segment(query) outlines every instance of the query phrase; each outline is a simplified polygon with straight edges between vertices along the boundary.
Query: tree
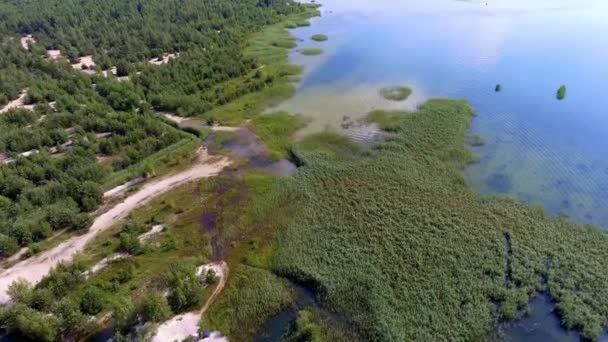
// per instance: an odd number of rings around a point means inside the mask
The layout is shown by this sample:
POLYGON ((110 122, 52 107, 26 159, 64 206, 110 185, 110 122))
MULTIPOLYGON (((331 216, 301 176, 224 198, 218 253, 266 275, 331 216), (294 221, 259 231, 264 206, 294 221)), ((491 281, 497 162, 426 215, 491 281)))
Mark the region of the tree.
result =
POLYGON ((18 247, 17 241, 13 238, 1 233, 0 234, 0 256, 7 257, 13 254, 17 251, 18 247))
POLYGON ((33 288, 31 284, 27 280, 20 278, 12 283, 9 287, 7 292, 9 296, 13 302, 28 305, 30 304, 32 295, 33 288))
POLYGON ((59 330, 59 321, 56 317, 22 306, 18 306, 13 309, 14 321, 14 328, 23 335, 36 341, 51 342, 55 341, 57 338, 59 330))
POLYGON ((124 77, 129 75, 130 73, 131 67, 129 63, 124 60, 121 60, 117 63, 116 68, 116 76, 120 77, 124 77))
POLYGON ((130 233, 120 233, 120 243, 118 249, 122 252, 128 253, 134 255, 139 255, 142 251, 142 246, 137 235, 130 233))
POLYGON ((171 309, 166 298, 162 294, 157 291, 152 290, 148 292, 143 299, 141 305, 141 313, 143 317, 146 321, 153 322, 161 322, 167 320, 171 315, 171 309))
POLYGON ((74 301, 68 298, 64 298, 55 304, 54 308, 52 310, 53 314, 59 319, 60 323, 60 330, 67 334, 71 334, 77 331, 79 331, 84 324, 85 318, 79 308, 78 304, 74 301))
POLYGON ((80 305, 82 312, 91 315, 95 315, 103 310, 105 306, 105 295, 102 290, 93 286, 89 286, 84 292, 81 298, 80 305))
POLYGON ((191 264, 181 264, 177 265, 173 265, 167 276, 170 292, 168 299, 171 306, 174 312, 181 312, 191 308, 199 304, 202 296, 203 288, 198 278, 195 273, 195 267, 191 264))

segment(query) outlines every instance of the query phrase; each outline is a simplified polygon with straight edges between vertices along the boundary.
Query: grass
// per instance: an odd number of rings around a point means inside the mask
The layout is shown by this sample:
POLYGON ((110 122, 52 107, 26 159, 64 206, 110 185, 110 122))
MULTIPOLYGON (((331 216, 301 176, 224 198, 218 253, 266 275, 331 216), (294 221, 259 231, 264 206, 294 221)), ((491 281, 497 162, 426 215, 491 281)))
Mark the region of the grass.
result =
POLYGON ((327 41, 328 40, 328 36, 324 34, 316 34, 311 37, 311 40, 319 42, 327 41))
MULTIPOLYGON (((486 340, 499 321, 511 319, 518 311, 526 309, 529 299, 539 291, 546 291, 556 302, 563 324, 568 328, 581 330, 585 338, 597 338, 608 317, 608 275, 605 271, 605 261, 608 256, 608 235, 598 229, 547 216, 542 210, 502 198, 481 198, 469 188, 462 170, 474 157, 466 147, 467 131, 474 114, 467 102, 452 100, 430 100, 415 113, 374 115, 384 121, 383 126, 392 127, 390 136, 370 154, 337 147, 338 153, 318 153, 318 146, 335 144, 327 135, 311 137, 293 150, 303 166, 294 178, 286 180, 281 188, 290 200, 289 222, 280 235, 273 261, 273 271, 296 281, 314 285, 327 306, 355 322, 364 340, 394 341, 423 340, 486 340)), ((323 150, 334 151, 335 147, 327 146, 323 150)))
POLYGON ((259 326, 264 323, 267 318, 293 302, 293 293, 285 280, 274 275, 267 270, 241 265, 220 298, 202 319, 201 328, 207 330, 218 330, 232 339, 240 341, 247 340, 249 336, 254 336, 259 326))
POLYGON ((309 56, 314 56, 321 55, 323 52, 323 50, 319 48, 305 48, 300 51, 302 55, 309 56))
POLYGON ((563 100, 565 98, 566 94, 566 87, 565 85, 561 85, 557 92, 557 94, 556 96, 558 100, 563 100))
POLYGON ((391 87, 387 87, 380 90, 380 93, 385 99, 395 101, 401 101, 405 100, 410 96, 412 92, 411 88, 403 86, 395 86, 391 87))
POLYGON ((253 119, 251 124, 253 129, 262 141, 270 150, 272 155, 279 156, 287 155, 292 142, 292 137, 296 131, 306 126, 306 121, 303 117, 291 115, 285 112, 277 112, 264 115, 261 115, 253 119))

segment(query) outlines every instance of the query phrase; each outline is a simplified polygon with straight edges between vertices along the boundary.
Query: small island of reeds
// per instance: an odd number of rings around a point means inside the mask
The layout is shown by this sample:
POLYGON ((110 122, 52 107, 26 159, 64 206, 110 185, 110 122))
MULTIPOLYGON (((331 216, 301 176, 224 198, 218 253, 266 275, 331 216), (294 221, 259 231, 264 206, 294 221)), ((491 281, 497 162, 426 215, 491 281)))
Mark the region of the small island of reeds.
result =
POLYGON ((563 85, 558 89, 556 96, 558 100, 563 100, 565 98, 566 94, 566 87, 567 86, 563 85))
POLYGON ((308 56, 314 56, 321 55, 323 52, 323 50, 319 48, 305 48, 307 49, 303 49, 299 52, 303 55, 308 56))
POLYGON ((394 86, 390 87, 387 87, 380 90, 380 93, 385 99, 395 101, 402 101, 407 99, 411 95, 412 91, 409 87, 401 86, 394 86))
POLYGON ((495 92, 500 92, 501 90, 501 85, 499 84, 498 83, 495 87, 495 92))
POLYGON ((326 41, 328 40, 328 36, 324 34, 316 34, 311 37, 311 39, 314 41, 321 42, 326 41))

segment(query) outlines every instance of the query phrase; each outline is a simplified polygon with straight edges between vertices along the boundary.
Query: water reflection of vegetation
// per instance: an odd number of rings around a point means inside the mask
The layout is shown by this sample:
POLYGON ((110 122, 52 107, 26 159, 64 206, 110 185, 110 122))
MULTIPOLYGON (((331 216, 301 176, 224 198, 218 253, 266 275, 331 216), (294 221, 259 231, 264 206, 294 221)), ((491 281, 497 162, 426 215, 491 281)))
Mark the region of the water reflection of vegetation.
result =
POLYGON ((383 116, 382 126, 390 128, 394 134, 371 153, 358 154, 339 144, 326 146, 324 154, 301 145, 293 151, 304 166, 292 181, 283 187, 294 206, 288 226, 281 237, 273 266, 275 272, 316 286, 324 301, 356 322, 365 338, 376 340, 484 340, 495 326, 496 319, 510 319, 517 310, 526 308, 529 298, 539 290, 546 290, 556 302, 564 325, 571 329, 580 329, 587 338, 596 338, 608 315, 608 289, 604 286, 608 281, 604 261, 608 256, 608 236, 598 229, 574 224, 564 219, 547 217, 541 209, 523 205, 509 199, 495 198, 481 199, 469 189, 461 169, 475 157, 466 148, 466 135, 473 113, 466 102, 432 99, 415 114, 383 116))
POLYGON ((323 52, 323 50, 319 48, 306 48, 301 50, 301 54, 307 56, 312 56, 321 55, 323 52))
POLYGON ((411 95, 412 91, 409 87, 401 86, 397 86, 393 87, 387 87, 380 90, 380 93, 385 99, 395 101, 402 101, 406 99, 411 95))

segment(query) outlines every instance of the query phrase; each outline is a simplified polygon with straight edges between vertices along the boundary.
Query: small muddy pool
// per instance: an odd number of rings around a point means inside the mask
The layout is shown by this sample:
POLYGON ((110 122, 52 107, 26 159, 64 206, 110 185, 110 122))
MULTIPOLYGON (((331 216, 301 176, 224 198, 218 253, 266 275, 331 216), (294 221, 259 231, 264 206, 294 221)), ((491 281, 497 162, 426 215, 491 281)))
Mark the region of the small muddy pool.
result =
MULTIPOLYGON (((241 170, 256 169, 261 169, 277 176, 292 176, 297 170, 296 165, 284 158, 277 160, 271 159, 270 151, 256 135, 250 129, 242 128, 232 133, 234 137, 221 142, 221 147, 229 151, 231 155, 244 160, 248 163, 239 169, 241 170)), ((213 144, 217 138, 215 134, 211 134, 206 141, 207 144, 213 144)))

